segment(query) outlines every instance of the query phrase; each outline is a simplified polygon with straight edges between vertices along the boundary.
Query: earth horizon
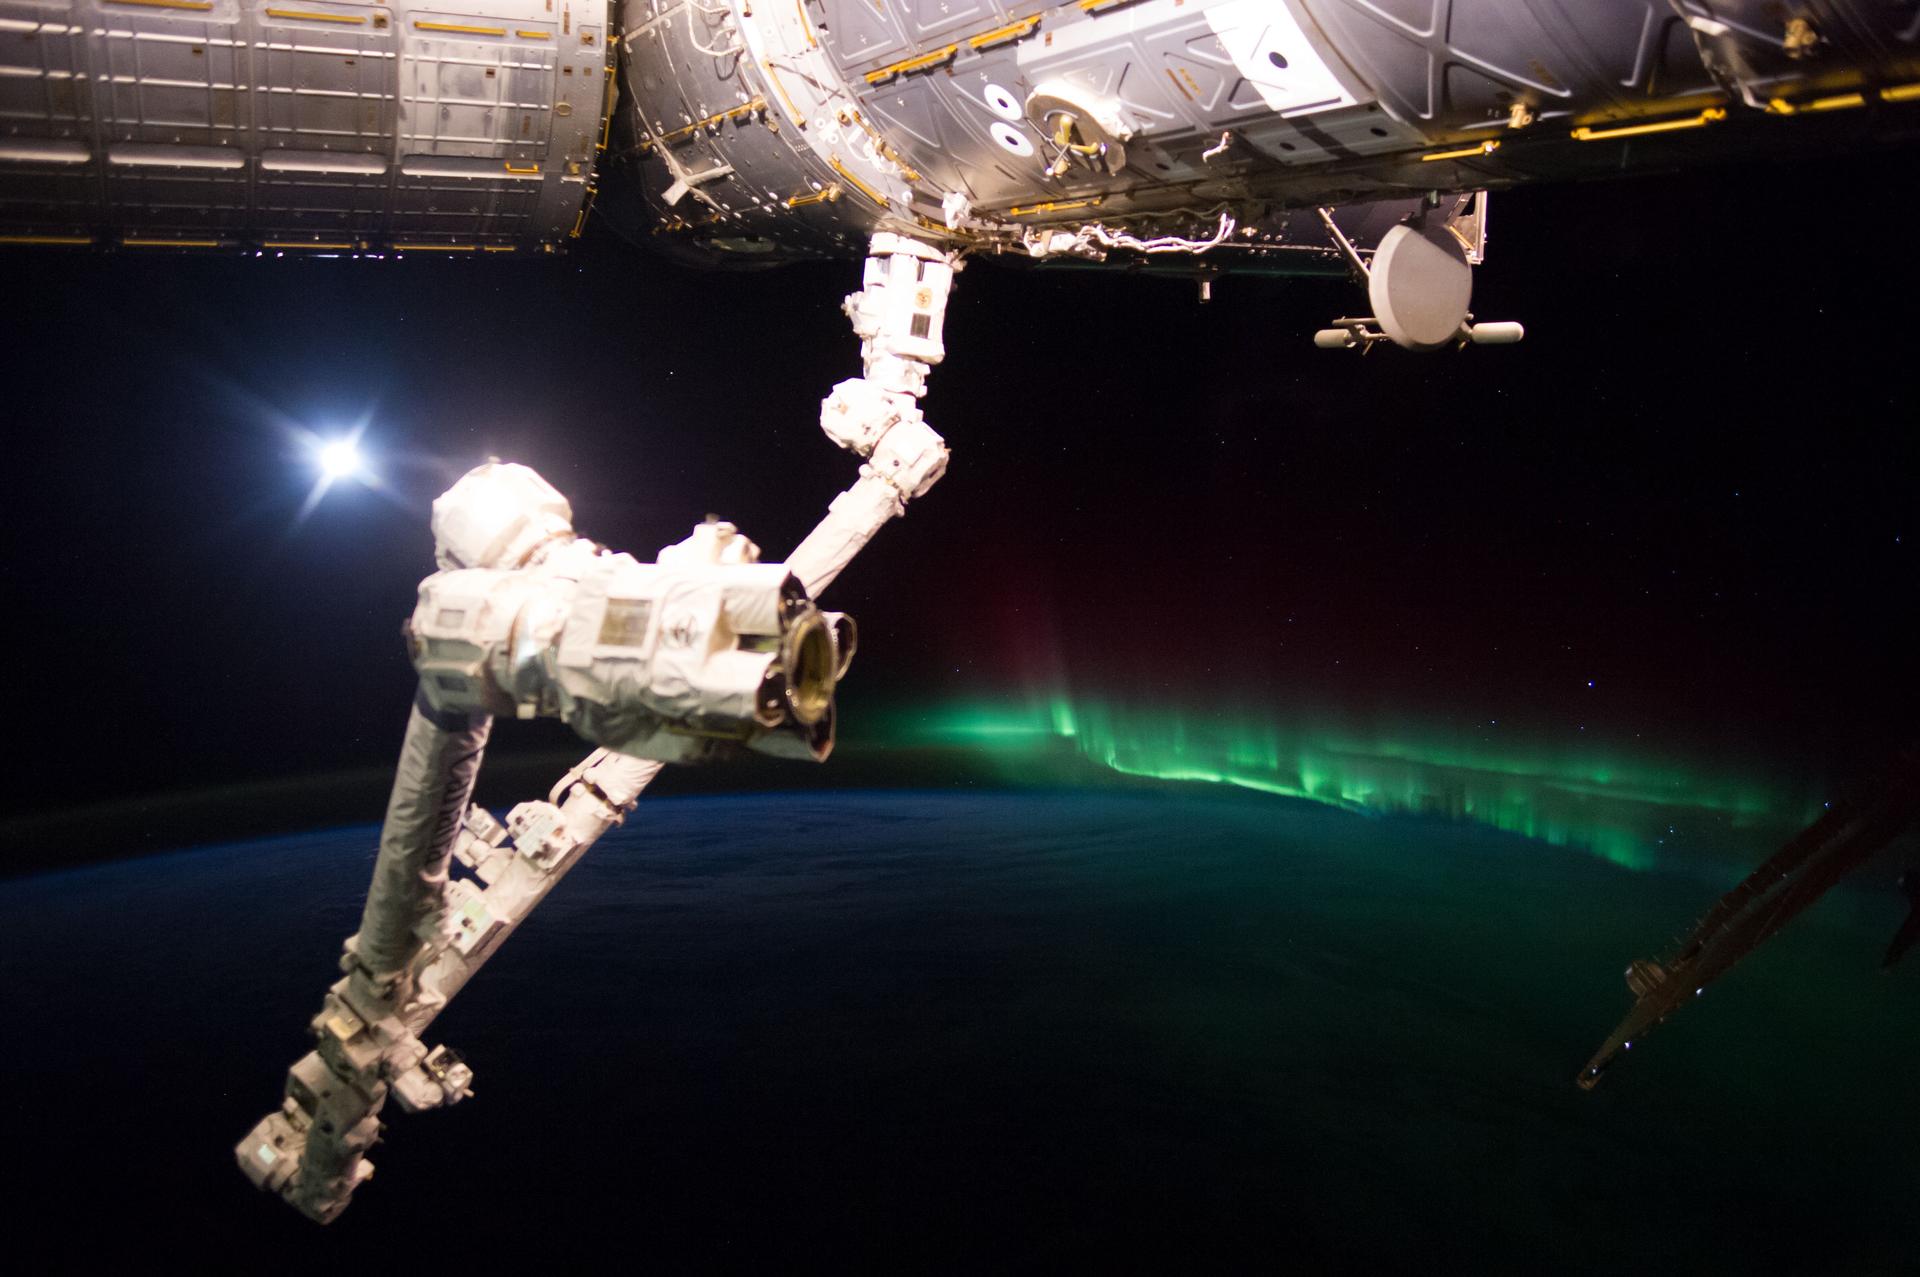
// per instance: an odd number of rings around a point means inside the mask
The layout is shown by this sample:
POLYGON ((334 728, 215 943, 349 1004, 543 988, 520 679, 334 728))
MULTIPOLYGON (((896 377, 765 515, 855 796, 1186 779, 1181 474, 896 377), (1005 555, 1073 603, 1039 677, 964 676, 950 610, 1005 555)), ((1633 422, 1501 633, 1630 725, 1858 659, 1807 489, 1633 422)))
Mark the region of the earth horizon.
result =
POLYGON ((1642 869, 1488 828, 1429 818, 1378 816, 1227 788, 853 791, 653 798, 600 844, 432 1029, 476 1067, 476 1098, 449 1113, 389 1116, 376 1176, 337 1225, 320 1230, 247 1186, 231 1163, 231 1144, 273 1102, 361 903, 376 833, 371 825, 244 842, 0 882, 9 929, 0 949, 19 1021, 41 1027, 10 1091, 10 1119, 43 1166, 19 1213, 78 1264, 130 1246, 149 1257, 214 1237, 247 1265, 304 1270, 485 1247, 558 1259, 600 1251, 665 1266, 1050 1270, 1082 1263, 1566 1271, 1899 1271, 1911 1261, 1918 1097, 1902 1084, 1917 1038, 1906 981, 1871 975, 1897 906, 1874 892, 1842 892, 1654 1039, 1593 1096, 1575 1090, 1573 1072, 1629 1001, 1618 970, 1661 944, 1711 898, 1724 867, 1642 869))

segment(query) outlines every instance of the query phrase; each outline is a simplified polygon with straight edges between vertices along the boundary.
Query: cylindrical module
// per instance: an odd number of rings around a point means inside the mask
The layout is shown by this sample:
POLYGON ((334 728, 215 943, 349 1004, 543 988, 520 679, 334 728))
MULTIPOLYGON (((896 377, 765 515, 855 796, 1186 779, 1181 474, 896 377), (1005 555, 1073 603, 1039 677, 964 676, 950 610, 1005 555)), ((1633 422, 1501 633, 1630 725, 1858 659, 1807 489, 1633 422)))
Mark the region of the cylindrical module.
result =
POLYGON ((690 256, 743 264, 805 254, 857 254, 874 231, 892 231, 979 252, 1053 256, 1050 228, 1102 228, 1092 246, 1136 250, 1126 261, 1181 248, 1208 252, 1208 266, 1278 272, 1344 270, 1312 208, 1339 205, 1342 231, 1365 252, 1430 194, 1595 177, 1737 155, 1805 153, 1920 134, 1920 5, 1913 0, 1831 0, 1800 6, 1753 0, 1224 0, 803 0, 787 4, 621 0, 626 87, 619 123, 634 135, 638 183, 661 239, 690 256))
POLYGON ((1466 193, 1546 180, 1598 178, 1740 156, 1787 157, 1920 138, 1920 0, 1176 0, 394 0, 0 0, 0 243, 352 253, 550 250, 575 234, 596 199, 615 225, 692 261, 739 265, 862 253, 874 233, 897 233, 968 253, 1162 268, 1308 273, 1346 270, 1314 208, 1338 206, 1341 231, 1363 254, 1432 198, 1476 258, 1486 206, 1466 193))
POLYGON ((140 248, 229 248, 268 251, 550 251, 578 227, 588 200, 613 94, 607 0, 457 0, 353 4, 321 0, 0 0, 0 241, 140 248))

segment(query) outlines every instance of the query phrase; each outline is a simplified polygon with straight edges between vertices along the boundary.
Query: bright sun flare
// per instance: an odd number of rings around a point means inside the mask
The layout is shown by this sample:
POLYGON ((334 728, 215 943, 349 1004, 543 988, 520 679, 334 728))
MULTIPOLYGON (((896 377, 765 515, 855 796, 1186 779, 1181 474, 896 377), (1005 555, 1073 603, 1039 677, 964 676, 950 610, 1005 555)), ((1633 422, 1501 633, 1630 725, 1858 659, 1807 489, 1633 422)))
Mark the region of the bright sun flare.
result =
POLYGON ((354 441, 350 439, 338 439, 324 445, 318 452, 318 463, 324 478, 330 481, 348 477, 357 473, 361 465, 361 459, 354 441))

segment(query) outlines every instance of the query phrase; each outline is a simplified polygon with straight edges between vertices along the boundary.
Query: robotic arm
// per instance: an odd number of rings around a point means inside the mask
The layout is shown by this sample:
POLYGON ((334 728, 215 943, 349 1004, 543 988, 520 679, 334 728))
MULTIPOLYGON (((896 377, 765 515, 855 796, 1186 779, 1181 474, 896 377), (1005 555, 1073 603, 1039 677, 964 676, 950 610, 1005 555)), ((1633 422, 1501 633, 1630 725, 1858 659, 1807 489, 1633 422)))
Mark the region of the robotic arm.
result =
POLYGON ((821 612, 787 566, 760 564, 758 548, 731 524, 710 520, 648 565, 571 536, 570 511, 562 497, 526 467, 490 463, 469 473, 435 503, 436 546, 444 570, 423 581, 407 633, 424 700, 438 714, 563 717, 581 737, 631 756, 666 762, 707 761, 740 748, 823 760, 832 747, 833 686, 853 654, 854 624, 843 614, 821 612))
POLYGON ((942 320, 956 260, 920 242, 882 233, 873 240, 861 288, 845 305, 863 344, 864 376, 840 383, 821 407, 827 436, 864 459, 859 477, 783 565, 758 563, 759 549, 730 524, 710 520, 648 565, 573 536, 568 502, 527 467, 491 462, 469 473, 433 504, 437 572, 424 581, 406 633, 421 684, 408 723, 361 927, 345 944, 342 971, 310 1025, 318 1044, 289 1070, 283 1101, 234 1148, 247 1178, 322 1224, 337 1218, 374 1169, 367 1157, 389 1095, 409 1112, 448 1106, 471 1095, 472 1070, 447 1046, 428 1047, 418 1036, 598 838, 623 819, 665 763, 713 760, 746 750, 822 761, 833 747, 834 689, 854 653, 853 622, 813 603, 879 529, 944 474, 948 451, 917 408, 928 369, 943 357, 942 320), (503 824, 470 800, 495 715, 557 716, 598 746, 541 800, 515 806, 503 824))
POLYGON ((924 421, 916 401, 924 395, 927 372, 944 357, 943 328, 945 306, 958 260, 916 240, 885 233, 875 236, 864 268, 863 289, 847 297, 844 307, 862 344, 864 375, 838 383, 821 406, 821 429, 838 445, 866 459, 857 482, 832 502, 828 515, 793 551, 788 566, 812 595, 822 592, 887 521, 904 513, 907 502, 924 494, 944 474, 949 454, 942 439, 924 421))

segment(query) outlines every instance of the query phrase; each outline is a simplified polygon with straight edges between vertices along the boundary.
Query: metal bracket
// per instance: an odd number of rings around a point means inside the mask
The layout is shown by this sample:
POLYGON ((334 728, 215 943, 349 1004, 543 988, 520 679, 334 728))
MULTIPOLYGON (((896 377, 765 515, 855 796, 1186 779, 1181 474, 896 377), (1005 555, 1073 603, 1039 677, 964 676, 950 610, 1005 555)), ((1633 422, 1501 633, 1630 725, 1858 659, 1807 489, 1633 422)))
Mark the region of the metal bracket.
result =
MULTIPOLYGON (((1339 349, 1358 348, 1362 354, 1368 353, 1376 343, 1393 341, 1379 326, 1376 320, 1370 317, 1342 317, 1332 321, 1333 326, 1319 330, 1314 335, 1314 346, 1323 349, 1339 349)), ((1524 327, 1518 322, 1493 322, 1475 325, 1470 313, 1456 336, 1455 349, 1471 345, 1509 345, 1518 343, 1524 336, 1524 327)))

